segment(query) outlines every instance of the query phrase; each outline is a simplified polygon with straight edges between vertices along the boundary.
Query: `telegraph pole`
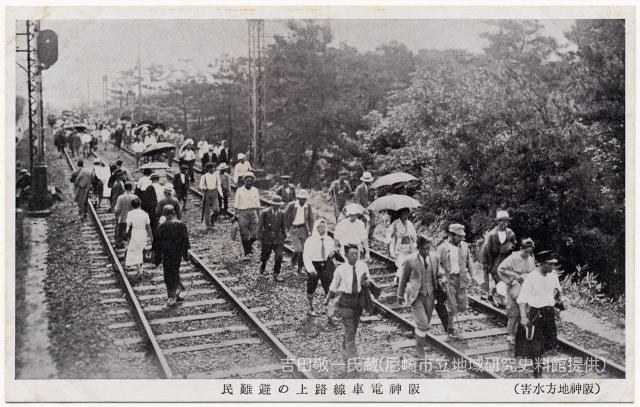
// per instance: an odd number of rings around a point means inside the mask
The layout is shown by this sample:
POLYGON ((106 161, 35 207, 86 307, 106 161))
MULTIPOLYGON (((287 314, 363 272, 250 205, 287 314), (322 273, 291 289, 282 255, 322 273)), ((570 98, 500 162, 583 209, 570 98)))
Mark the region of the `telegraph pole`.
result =
POLYGON ((266 118, 266 83, 264 75, 264 55, 265 43, 264 20, 248 20, 249 70, 251 81, 250 106, 250 146, 251 158, 258 167, 263 167, 264 163, 262 151, 262 145, 265 128, 266 118))
POLYGON ((108 116, 109 107, 108 106, 109 92, 108 87, 107 74, 102 75, 103 93, 103 97, 104 113, 105 117, 108 116))
POLYGON ((57 37, 54 32, 47 30, 41 32, 39 20, 26 20, 26 32, 17 34, 26 36, 26 49, 16 49, 17 52, 26 52, 27 64, 26 68, 27 74, 28 110, 30 153, 30 169, 32 176, 31 191, 32 195, 28 208, 36 214, 47 214, 46 209, 52 205, 52 200, 47 181, 47 167, 45 162, 44 141, 44 128, 42 92, 42 70, 52 65, 57 59, 57 37))

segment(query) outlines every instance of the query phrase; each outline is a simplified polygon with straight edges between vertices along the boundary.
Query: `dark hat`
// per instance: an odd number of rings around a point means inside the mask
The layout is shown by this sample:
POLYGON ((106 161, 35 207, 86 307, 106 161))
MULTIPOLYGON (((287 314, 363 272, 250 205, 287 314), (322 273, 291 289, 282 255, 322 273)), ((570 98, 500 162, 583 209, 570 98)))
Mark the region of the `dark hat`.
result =
POLYGON ((160 178, 160 174, 155 172, 150 175, 150 179, 158 179, 160 178))
POLYGON ((285 180, 289 180, 291 177, 288 175, 281 175, 281 177, 280 178, 284 180, 287 179, 285 180))
POLYGON ((558 261, 555 257, 554 251, 548 250, 547 251, 543 251, 538 253, 536 256, 539 262, 544 263, 549 263, 554 264, 558 263, 558 261))
POLYGON ((206 165, 206 169, 208 170, 215 167, 215 164, 211 162, 208 162, 206 165))
POLYGON ((343 169, 339 171, 339 175, 347 175, 350 173, 345 169, 343 169))
POLYGON ((123 165, 123 161, 119 159, 119 160, 116 161, 116 165, 121 166, 123 165))

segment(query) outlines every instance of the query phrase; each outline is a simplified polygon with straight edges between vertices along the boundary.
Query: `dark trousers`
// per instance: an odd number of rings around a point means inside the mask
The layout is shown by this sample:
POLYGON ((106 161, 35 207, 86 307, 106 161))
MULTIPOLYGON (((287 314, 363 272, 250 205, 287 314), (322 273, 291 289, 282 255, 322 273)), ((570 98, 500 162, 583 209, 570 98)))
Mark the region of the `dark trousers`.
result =
POLYGON ((448 320, 448 313, 446 305, 447 300, 447 296, 445 292, 438 286, 435 292, 435 310, 440 320, 442 321, 443 329, 447 332, 449 327, 448 320))
POLYGON ((542 357, 545 351, 553 350, 558 346, 557 337, 557 329, 555 321, 555 311, 554 307, 549 306, 541 308, 530 307, 528 314, 528 318, 530 322, 530 330, 535 326, 531 341, 526 338, 526 329, 522 324, 518 324, 514 349, 515 357, 519 357, 532 359, 534 364, 534 376, 539 377, 542 370, 542 357))
POLYGON ((275 244, 271 242, 266 241, 262 241, 261 248, 262 246, 261 255, 261 270, 264 271, 266 267, 266 264, 270 256, 272 251, 274 252, 274 275, 278 275, 280 273, 283 256, 283 251, 284 247, 283 243, 275 244))
POLYGON ((242 239, 242 243, 245 255, 254 253, 253 252, 253 243, 257 240, 254 238, 251 238, 247 239, 242 239))
POLYGON ((318 282, 320 282, 326 295, 329 291, 329 287, 333 278, 334 271, 334 267, 331 259, 323 262, 313 262, 313 265, 318 275, 314 275, 308 274, 307 279, 307 295, 313 295, 317 288, 318 282))
POLYGON ((115 237, 116 247, 120 247, 125 245, 126 235, 126 223, 117 223, 115 229, 115 237))
POLYGON ((222 196, 218 196, 220 211, 221 209, 221 213, 229 215, 228 208, 228 201, 229 195, 228 191, 224 190, 222 196))
POLYGON ((165 283, 167 287, 167 293, 169 298, 174 298, 178 294, 178 290, 184 290, 184 286, 182 285, 179 273, 179 270, 181 262, 181 258, 179 257, 176 258, 170 257, 165 254, 163 257, 163 275, 165 283))
POLYGON ((177 200, 183 202, 183 208, 186 207, 187 200, 188 194, 189 193, 185 193, 184 195, 181 194, 176 196, 177 200))
POLYGON ((356 334, 363 308, 359 303, 359 295, 349 294, 342 292, 338 301, 338 309, 344 328, 343 349, 347 358, 358 358, 358 353, 356 343, 356 334))
POLYGON ((299 271, 303 269, 304 265, 303 254, 298 252, 295 252, 292 256, 291 261, 292 265, 297 267, 299 271))

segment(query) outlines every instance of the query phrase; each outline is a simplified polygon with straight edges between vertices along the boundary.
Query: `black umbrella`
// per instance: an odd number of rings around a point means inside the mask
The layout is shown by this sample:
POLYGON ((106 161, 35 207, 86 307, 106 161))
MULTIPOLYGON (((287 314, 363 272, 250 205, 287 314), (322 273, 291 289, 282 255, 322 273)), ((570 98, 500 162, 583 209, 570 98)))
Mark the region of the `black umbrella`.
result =
POLYGON ((151 155, 151 156, 175 149, 175 147, 173 144, 164 142, 160 142, 147 148, 142 154, 143 156, 147 156, 151 155))
POLYGON ((131 121, 131 116, 127 115, 124 115, 120 117, 120 120, 127 121, 131 121))
POLYGON ((88 129, 87 126, 83 125, 75 125, 71 127, 71 128, 79 132, 84 132, 88 129))

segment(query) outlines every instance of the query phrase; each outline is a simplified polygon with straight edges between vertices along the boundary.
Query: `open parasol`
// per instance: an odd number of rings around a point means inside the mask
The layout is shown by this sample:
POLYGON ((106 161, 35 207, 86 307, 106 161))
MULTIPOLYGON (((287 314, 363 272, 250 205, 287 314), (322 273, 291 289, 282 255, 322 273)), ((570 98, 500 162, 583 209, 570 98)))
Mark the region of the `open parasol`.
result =
POLYGON ((422 205, 415 199, 406 195, 390 194, 377 199, 372 203, 367 208, 374 211, 391 210, 395 211, 406 208, 414 209, 422 205))
POLYGON ((413 181, 418 179, 410 174, 402 172, 395 172, 382 176, 378 178, 372 183, 371 188, 378 188, 384 186, 391 185, 399 183, 413 181))
POLYGON ((140 134, 141 131, 147 129, 151 128, 151 124, 143 124, 134 128, 134 130, 133 130, 135 134, 140 134))
POLYGON ((166 152, 175 149, 175 147, 173 144, 165 142, 161 142, 147 148, 142 154, 144 156, 154 155, 166 152))

